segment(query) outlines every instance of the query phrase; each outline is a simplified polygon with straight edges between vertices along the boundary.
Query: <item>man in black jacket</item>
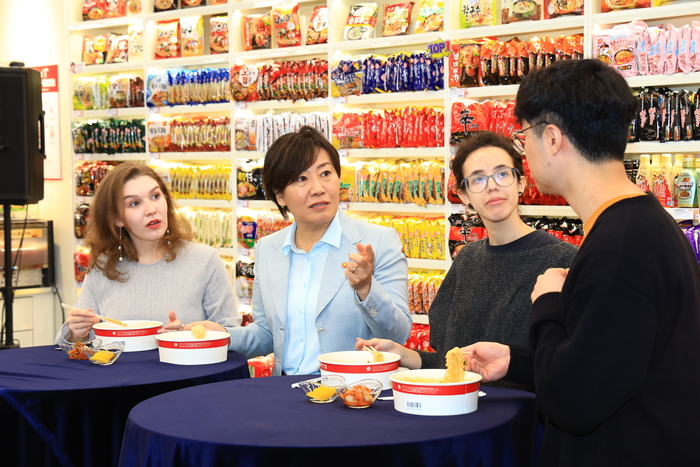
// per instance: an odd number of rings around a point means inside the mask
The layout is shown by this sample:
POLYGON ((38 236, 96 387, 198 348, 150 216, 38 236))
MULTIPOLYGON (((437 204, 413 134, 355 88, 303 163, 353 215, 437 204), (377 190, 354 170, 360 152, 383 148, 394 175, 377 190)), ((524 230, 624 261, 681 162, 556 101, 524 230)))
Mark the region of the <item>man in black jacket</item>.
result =
POLYGON ((623 77, 598 60, 560 61, 528 75, 519 87, 515 112, 524 129, 526 157, 540 192, 563 195, 584 222, 585 238, 569 270, 551 268, 539 277, 532 294, 533 305, 527 349, 493 343, 479 343, 465 348, 474 352, 470 366, 487 380, 501 379, 526 380, 534 377, 539 409, 548 418, 539 463, 546 466, 700 466, 700 267, 687 239, 651 193, 644 193, 628 180, 623 164, 628 126, 635 116, 637 102, 623 77))

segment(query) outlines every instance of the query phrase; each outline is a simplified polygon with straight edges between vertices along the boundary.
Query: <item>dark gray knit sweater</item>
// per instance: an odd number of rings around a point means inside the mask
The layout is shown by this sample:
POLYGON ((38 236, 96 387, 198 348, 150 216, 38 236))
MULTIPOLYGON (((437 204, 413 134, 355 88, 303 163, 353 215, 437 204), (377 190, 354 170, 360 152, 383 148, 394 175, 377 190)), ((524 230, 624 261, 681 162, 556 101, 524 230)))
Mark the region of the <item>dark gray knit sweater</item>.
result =
POLYGON ((455 347, 463 347, 479 341, 488 341, 510 344, 526 345, 528 328, 530 321, 531 295, 538 276, 550 268, 568 268, 577 251, 575 247, 552 236, 540 229, 506 245, 490 246, 487 239, 467 244, 456 257, 430 308, 430 344, 437 353, 419 352, 422 360, 422 368, 445 368, 445 353, 455 347))

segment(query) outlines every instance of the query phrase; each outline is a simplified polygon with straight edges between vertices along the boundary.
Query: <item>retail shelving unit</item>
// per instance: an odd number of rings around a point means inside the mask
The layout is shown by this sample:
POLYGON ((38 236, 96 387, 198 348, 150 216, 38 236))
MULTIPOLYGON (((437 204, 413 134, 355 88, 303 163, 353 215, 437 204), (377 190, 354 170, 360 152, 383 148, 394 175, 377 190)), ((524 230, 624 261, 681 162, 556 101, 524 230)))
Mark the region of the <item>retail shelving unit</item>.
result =
MULTIPOLYGON (((700 2, 685 1, 652 8, 600 13, 600 0, 587 0, 583 15, 464 29, 459 28, 459 1, 445 1, 445 31, 354 41, 343 41, 343 31, 350 6, 359 2, 344 0, 298 0, 302 26, 302 39, 306 37, 306 22, 315 6, 327 5, 329 9, 329 43, 319 45, 244 51, 242 37, 242 16, 268 12, 275 1, 234 1, 224 4, 153 13, 153 0, 146 0, 141 14, 113 19, 82 22, 81 17, 82 0, 65 0, 69 29, 67 36, 71 61, 77 64, 81 63, 82 39, 85 34, 94 35, 112 32, 125 33, 129 24, 141 23, 144 33, 144 62, 76 67, 76 76, 108 75, 134 71, 146 81, 150 71, 179 68, 229 67, 239 61, 251 64, 272 60, 326 59, 331 63, 341 55, 384 54, 425 50, 431 41, 493 37, 502 40, 538 34, 555 35, 584 34, 584 57, 592 56, 592 37, 596 30, 640 19, 652 24, 671 23, 679 26, 700 18, 700 2), (155 22, 202 14, 207 25, 209 16, 226 13, 230 16, 230 52, 226 54, 155 60, 155 22)), ((289 111, 304 112, 319 110, 332 114, 339 106, 361 108, 393 108, 411 105, 444 107, 445 111, 445 142, 449 141, 449 111, 453 99, 464 97, 477 100, 515 98, 518 85, 508 85, 433 91, 377 94, 296 101, 265 101, 151 108, 134 108, 73 112, 73 121, 101 118, 120 117, 149 119, 153 114, 230 116, 232 123, 240 112, 259 114, 289 111)), ((264 158, 264 153, 233 150, 229 152, 119 154, 113 155, 75 154, 74 160, 145 160, 187 161, 197 164, 218 164, 232 166, 232 186, 235 186, 235 169, 237 161, 264 158)), ((443 161, 447 168, 450 157, 450 146, 446 143, 444 147, 395 149, 348 149, 339 151, 349 161, 364 161, 380 159, 434 159, 443 161)), ((341 203, 341 208, 349 211, 408 214, 427 217, 444 216, 445 220, 454 212, 462 212, 463 207, 449 204, 421 206, 409 204, 369 203, 341 203)), ((700 85, 700 73, 629 77, 630 87, 667 86, 673 89, 693 88, 700 85)), ((633 156, 643 153, 700 153, 700 141, 670 143, 633 143, 628 145, 628 153, 633 156)), ((179 205, 220 209, 235 212, 239 209, 274 209, 272 202, 236 200, 230 201, 180 200, 179 205)), ((571 208, 559 206, 521 206, 521 214, 531 216, 576 217, 571 208)), ((409 259, 409 268, 447 270, 452 262, 447 258, 443 260, 409 259)), ((700 220, 696 209, 668 209, 675 218, 700 220)), ((383 4, 398 3, 394 0, 378 0, 379 14, 375 36, 381 35, 383 4)), ((236 247, 219 250, 223 255, 235 257, 240 253, 236 247)), ((76 203, 86 201, 76 197, 76 203)), ((203 50, 208 51, 206 39, 203 50)))

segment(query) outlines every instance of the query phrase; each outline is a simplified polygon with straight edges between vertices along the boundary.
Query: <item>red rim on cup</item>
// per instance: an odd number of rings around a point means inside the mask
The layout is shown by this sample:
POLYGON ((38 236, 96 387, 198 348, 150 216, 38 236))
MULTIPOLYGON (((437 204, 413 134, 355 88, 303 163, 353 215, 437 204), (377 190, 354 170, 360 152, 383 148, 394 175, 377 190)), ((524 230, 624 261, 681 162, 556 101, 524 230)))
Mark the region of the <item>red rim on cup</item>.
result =
POLYGON ((320 365, 321 375, 339 375, 344 377, 347 384, 351 384, 357 381, 368 378, 375 379, 381 382, 385 390, 391 387, 390 375, 397 372, 399 368, 400 356, 396 354, 387 352, 381 352, 384 357, 384 361, 380 362, 374 362, 374 357, 371 352, 363 351, 340 351, 320 355, 318 358, 320 365))
POLYGON ((465 372, 465 382, 447 383, 435 382, 443 379, 446 371, 445 369, 423 369, 406 371, 391 375, 391 380, 394 398, 394 406, 397 411, 418 415, 431 415, 435 416, 464 414, 476 411, 478 406, 478 395, 480 386, 481 376, 475 373, 465 372))
POLYGON ((159 353, 160 362, 183 365, 198 365, 218 363, 226 361, 230 342, 230 336, 228 332, 207 330, 205 338, 199 339, 195 338, 191 331, 182 331, 162 333, 156 336, 159 353))
POLYGON ((110 322, 103 322, 93 325, 93 329, 97 337, 105 344, 116 342, 124 345, 124 352, 152 350, 157 348, 156 336, 158 331, 164 324, 159 321, 131 320, 122 320, 127 325, 126 327, 110 322))

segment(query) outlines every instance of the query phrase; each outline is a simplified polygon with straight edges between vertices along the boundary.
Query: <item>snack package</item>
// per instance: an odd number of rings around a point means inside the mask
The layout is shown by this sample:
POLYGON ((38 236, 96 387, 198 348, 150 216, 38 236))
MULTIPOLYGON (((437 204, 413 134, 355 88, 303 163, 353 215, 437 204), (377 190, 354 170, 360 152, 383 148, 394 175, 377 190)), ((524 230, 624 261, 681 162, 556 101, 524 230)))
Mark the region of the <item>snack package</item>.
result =
POLYGON ((228 0, 208 0, 208 4, 210 5, 214 5, 227 4, 228 2, 228 0))
POLYGON ((141 23, 135 23, 128 26, 128 62, 139 62, 143 61, 143 31, 141 23))
POLYGON ((128 104, 128 98, 130 87, 130 76, 126 75, 114 75, 109 77, 109 108, 125 108, 128 104))
POLYGON ((170 10, 174 10, 178 9, 178 0, 154 0, 154 12, 166 11, 170 10))
POLYGON ((83 44, 82 61, 87 65, 91 65, 100 64, 104 63, 104 53, 95 51, 95 38, 91 36, 83 36, 83 44))
POLYGON ((159 118, 149 121, 147 127, 149 148, 149 152, 163 152, 167 151, 171 141, 170 130, 170 119, 159 118))
POLYGON ((310 18, 307 33, 306 45, 322 44, 328 42, 328 8, 325 4, 321 6, 315 6, 310 18))
POLYGON ((472 26, 491 25, 495 25, 496 2, 495 0, 461 0, 460 19, 460 28, 464 29, 472 26))
POLYGON ((601 0, 601 13, 626 9, 647 8, 651 6, 651 0, 601 0))
POLYGON ((281 48, 285 47, 300 46, 302 42, 300 22, 297 3, 283 4, 272 7, 272 17, 274 25, 275 39, 277 46, 281 48))
POLYGON ((207 5, 207 1, 205 0, 180 0, 182 9, 192 7, 203 6, 207 5))
POLYGON ((333 64, 331 71, 331 96, 338 97, 352 95, 360 95, 362 90, 362 61, 347 57, 340 60, 333 64))
POLYGON ((351 5, 344 33, 345 40, 360 40, 369 39, 374 36, 374 31, 378 14, 377 3, 360 3, 362 4, 351 5))
POLYGON ((413 2, 402 2, 404 3, 390 4, 386 4, 384 7, 384 15, 382 35, 385 37, 389 36, 404 35, 409 33, 412 18, 413 2))
POLYGON ((105 14, 104 18, 108 18, 121 17, 126 16, 126 0, 105 0, 106 7, 105 14))
POLYGON ((231 67, 230 78, 231 96, 236 101, 259 101, 258 86, 259 69, 254 65, 249 65, 238 62, 231 67))
POLYGON ((506 24, 519 21, 532 20, 538 20, 542 19, 542 5, 541 0, 502 0, 501 5, 501 24, 506 24))
POLYGON ((444 25, 444 0, 420 0, 416 23, 414 29, 414 33, 419 33, 443 31, 444 25))
POLYGON ((204 40, 203 20, 203 16, 188 16, 180 18, 180 36, 181 56, 186 57, 201 56, 203 53, 203 38, 204 40))
POLYGON ((105 63, 123 63, 127 62, 129 55, 129 35, 127 34, 122 35, 110 34, 109 47, 105 63))
POLYGON ((211 16, 210 21, 210 50, 211 54, 229 53, 229 15, 218 15, 216 16, 211 16))
POLYGON ((559 0, 543 0, 544 10, 544 19, 549 19, 567 15, 582 15, 584 11, 584 0, 574 0, 563 2, 559 0))
POLYGON ((155 58, 160 59, 180 57, 179 20, 175 20, 161 21, 156 23, 156 39, 155 58))
POLYGON ((243 42, 245 50, 262 49, 267 49, 271 48, 272 40, 272 31, 270 14, 255 14, 243 17, 243 42))
POLYGON ((340 201, 352 202, 357 200, 355 187, 356 183, 356 179, 355 172, 356 168, 354 163, 342 162, 340 184, 340 201))
POLYGON ((140 15, 142 11, 143 8, 142 4, 142 0, 127 0, 127 15, 140 15))
POLYGON ((82 11, 83 21, 104 19, 107 7, 106 0, 83 0, 83 7, 82 11))
POLYGON ((146 96, 146 104, 150 107, 157 107, 169 105, 168 95, 169 83, 169 78, 167 70, 162 70, 156 73, 149 74, 147 81, 146 96))

